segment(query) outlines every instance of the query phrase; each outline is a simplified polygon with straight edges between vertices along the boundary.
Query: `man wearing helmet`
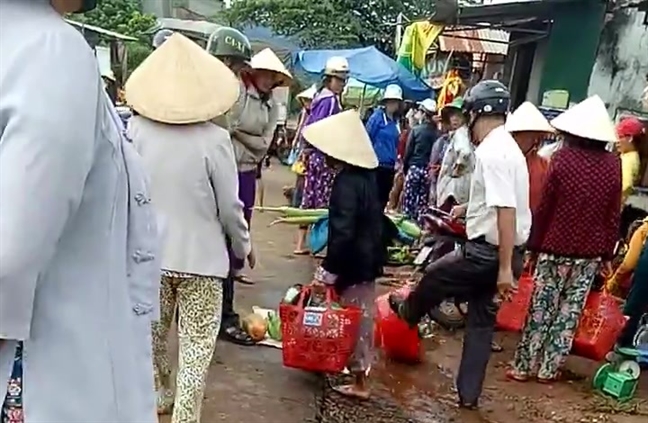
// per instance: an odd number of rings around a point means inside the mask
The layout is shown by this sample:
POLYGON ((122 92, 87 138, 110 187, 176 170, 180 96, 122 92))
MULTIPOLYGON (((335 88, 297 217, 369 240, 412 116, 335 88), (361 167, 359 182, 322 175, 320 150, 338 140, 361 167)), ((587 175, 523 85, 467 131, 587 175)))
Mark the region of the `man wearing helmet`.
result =
POLYGON ((421 281, 406 299, 393 294, 390 298, 391 308, 411 326, 416 326, 422 317, 448 297, 468 301, 468 313, 462 358, 457 378, 457 384, 460 407, 477 408, 491 351, 498 301, 509 295, 522 270, 523 246, 530 232, 531 214, 529 207, 529 179, 525 156, 504 125, 510 102, 509 90, 498 81, 486 80, 478 83, 465 94, 463 110, 467 115, 471 139, 475 146, 475 168, 471 182, 469 202, 466 206, 455 207, 452 212, 455 216, 465 216, 468 239, 465 246, 444 256, 430 265, 421 281))
POLYGON ((158 300, 159 268, 152 210, 142 171, 130 145, 124 141, 111 103, 104 91, 95 55, 81 33, 62 19, 65 14, 92 10, 97 0, 2 0, 0 8, 0 202, 0 369, 0 421, 22 422, 157 423, 151 359, 150 326, 158 300))
POLYGON ((222 27, 215 31, 208 42, 207 50, 226 64, 235 74, 239 75, 240 71, 248 67, 252 54, 252 48, 248 38, 242 33, 234 28, 228 27, 222 27))

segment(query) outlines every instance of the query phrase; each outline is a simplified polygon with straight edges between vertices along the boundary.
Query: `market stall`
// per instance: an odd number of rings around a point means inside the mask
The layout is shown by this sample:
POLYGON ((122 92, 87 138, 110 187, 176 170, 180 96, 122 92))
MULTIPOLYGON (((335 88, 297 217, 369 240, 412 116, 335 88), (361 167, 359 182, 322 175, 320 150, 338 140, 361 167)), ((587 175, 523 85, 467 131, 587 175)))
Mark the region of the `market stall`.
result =
POLYGON ((306 50, 293 53, 293 66, 297 69, 312 75, 320 75, 328 59, 335 56, 342 56, 348 60, 350 68, 350 76, 361 82, 370 86, 383 89, 389 84, 397 84, 402 88, 405 99, 422 100, 431 96, 432 92, 430 87, 404 67, 372 46, 355 49, 331 50, 306 50))

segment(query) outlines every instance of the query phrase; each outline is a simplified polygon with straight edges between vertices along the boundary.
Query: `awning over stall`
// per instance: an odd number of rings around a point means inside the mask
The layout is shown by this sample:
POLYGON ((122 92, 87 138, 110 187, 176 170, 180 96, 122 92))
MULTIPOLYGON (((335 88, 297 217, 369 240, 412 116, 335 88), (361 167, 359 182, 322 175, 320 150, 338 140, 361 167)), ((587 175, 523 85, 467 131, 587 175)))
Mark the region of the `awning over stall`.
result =
POLYGON ((337 56, 345 57, 349 63, 351 76, 359 81, 368 85, 383 89, 390 84, 397 84, 402 88, 405 98, 413 100, 422 100, 431 96, 432 92, 430 87, 404 67, 372 46, 363 48, 338 50, 305 50, 293 54, 293 63, 296 69, 305 71, 310 74, 318 75, 322 74, 327 60, 332 57, 337 56))

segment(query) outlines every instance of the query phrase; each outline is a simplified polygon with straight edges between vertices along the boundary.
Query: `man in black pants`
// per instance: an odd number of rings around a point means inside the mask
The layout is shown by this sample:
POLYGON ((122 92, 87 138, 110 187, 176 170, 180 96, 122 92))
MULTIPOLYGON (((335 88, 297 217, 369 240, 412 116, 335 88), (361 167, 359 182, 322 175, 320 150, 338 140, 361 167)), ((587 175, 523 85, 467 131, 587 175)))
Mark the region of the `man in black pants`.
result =
POLYGON ((421 318, 445 299, 453 298, 468 302, 468 315, 461 363, 457 378, 460 407, 477 408, 490 355, 499 300, 509 294, 522 271, 523 249, 531 228, 531 213, 529 207, 529 178, 525 157, 515 141, 504 128, 505 118, 509 108, 510 98, 507 88, 498 81, 485 80, 472 87, 465 96, 464 110, 468 116, 472 142, 477 145, 475 170, 472 177, 469 202, 466 206, 456 206, 452 212, 455 216, 466 216, 468 241, 462 249, 451 252, 429 266, 422 280, 407 298, 401 298, 394 294, 389 298, 392 309, 411 326, 417 325, 421 318))

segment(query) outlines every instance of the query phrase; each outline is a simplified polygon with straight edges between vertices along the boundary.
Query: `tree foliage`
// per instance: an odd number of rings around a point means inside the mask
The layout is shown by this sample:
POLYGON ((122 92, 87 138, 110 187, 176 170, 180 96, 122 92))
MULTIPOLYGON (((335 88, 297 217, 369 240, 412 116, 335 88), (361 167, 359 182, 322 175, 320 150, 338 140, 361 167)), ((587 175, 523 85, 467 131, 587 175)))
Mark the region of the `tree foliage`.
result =
POLYGON ((142 38, 156 23, 156 18, 152 15, 142 13, 141 0, 103 0, 98 3, 98 7, 93 11, 82 14, 73 15, 73 19, 76 21, 89 24, 126 35, 138 38, 142 38))
POLYGON ((390 55, 394 54, 394 43, 397 18, 400 12, 410 20, 431 16, 434 8, 433 0, 235 0, 230 9, 223 12, 231 24, 238 26, 253 24, 267 26, 277 34, 296 37, 304 48, 345 48, 374 45, 382 51, 390 55))

